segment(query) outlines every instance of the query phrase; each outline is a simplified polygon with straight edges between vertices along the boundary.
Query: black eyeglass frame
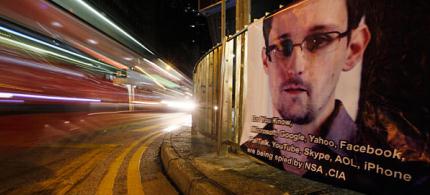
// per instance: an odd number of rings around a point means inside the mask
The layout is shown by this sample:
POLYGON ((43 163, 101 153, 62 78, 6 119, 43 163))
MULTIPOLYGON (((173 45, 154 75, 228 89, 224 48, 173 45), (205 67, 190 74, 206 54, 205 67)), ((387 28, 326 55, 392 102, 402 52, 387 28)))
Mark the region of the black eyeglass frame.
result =
MULTIPOLYGON (((284 47, 284 49, 282 49, 282 54, 286 57, 292 56, 291 55, 292 53, 294 48, 298 46, 299 46, 302 51, 303 49, 303 44, 310 38, 317 35, 325 35, 334 33, 338 34, 338 36, 332 40, 339 39, 340 39, 350 34, 350 29, 349 29, 344 32, 334 31, 333 31, 321 33, 317 33, 309 35, 304 38, 302 42, 294 44, 291 39, 286 39, 281 42, 283 43, 287 42, 287 44, 282 44, 282 47, 284 47)), ((274 44, 268 47, 264 48, 266 49, 266 55, 270 61, 272 60, 270 54, 273 50, 278 48, 278 46, 274 44)), ((312 49, 309 49, 305 47, 308 50, 312 52, 312 49)))

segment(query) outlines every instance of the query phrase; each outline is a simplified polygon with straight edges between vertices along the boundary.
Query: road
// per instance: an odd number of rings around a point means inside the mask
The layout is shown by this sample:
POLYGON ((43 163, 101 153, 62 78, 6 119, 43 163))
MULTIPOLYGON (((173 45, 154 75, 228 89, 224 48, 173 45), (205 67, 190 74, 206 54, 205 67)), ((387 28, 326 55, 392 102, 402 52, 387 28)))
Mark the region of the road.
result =
POLYGON ((168 135, 168 132, 190 124, 191 116, 181 113, 108 113, 41 114, 31 115, 1 116, 0 124, 0 194, 121 194, 178 194, 163 174, 159 157, 159 148, 164 137, 168 135))

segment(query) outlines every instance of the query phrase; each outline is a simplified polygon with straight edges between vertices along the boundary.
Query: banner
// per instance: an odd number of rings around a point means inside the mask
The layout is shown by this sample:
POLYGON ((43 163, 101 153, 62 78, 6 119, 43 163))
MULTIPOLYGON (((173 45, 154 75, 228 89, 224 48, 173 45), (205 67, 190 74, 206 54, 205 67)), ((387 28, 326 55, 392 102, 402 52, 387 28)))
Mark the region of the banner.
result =
POLYGON ((243 151, 273 166, 304 177, 367 193, 383 192, 388 193, 428 192, 430 188, 430 139, 429 126, 426 122, 430 118, 429 55, 429 23, 428 17, 429 3, 411 3, 388 1, 338 0, 307 0, 297 2, 279 10, 248 26, 247 61, 245 69, 244 98, 244 120, 241 147, 243 151))

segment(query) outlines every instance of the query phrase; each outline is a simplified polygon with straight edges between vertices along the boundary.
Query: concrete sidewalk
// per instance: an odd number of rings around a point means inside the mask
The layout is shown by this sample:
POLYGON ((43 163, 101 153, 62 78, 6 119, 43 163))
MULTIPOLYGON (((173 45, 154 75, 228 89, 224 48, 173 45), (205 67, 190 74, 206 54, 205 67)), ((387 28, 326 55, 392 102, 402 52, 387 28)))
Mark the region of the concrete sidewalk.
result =
POLYGON ((161 147, 161 160, 167 174, 183 194, 199 195, 214 194, 319 194, 360 194, 356 192, 309 180, 300 177, 272 167, 254 158, 242 153, 238 154, 229 154, 224 157, 217 157, 215 149, 215 142, 201 135, 191 136, 191 131, 189 127, 178 131, 172 132, 164 141, 161 147))

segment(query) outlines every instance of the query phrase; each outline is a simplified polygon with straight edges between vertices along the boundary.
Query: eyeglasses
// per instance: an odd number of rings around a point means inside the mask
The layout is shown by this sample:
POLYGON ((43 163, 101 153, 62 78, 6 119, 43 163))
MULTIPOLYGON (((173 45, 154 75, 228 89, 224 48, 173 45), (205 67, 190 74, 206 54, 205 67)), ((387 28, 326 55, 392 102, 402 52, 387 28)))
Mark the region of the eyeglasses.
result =
POLYGON ((342 33, 337 31, 326 32, 324 33, 317 33, 306 36, 301 43, 293 43, 292 39, 287 39, 281 40, 279 44, 270 45, 270 46, 266 48, 266 54, 269 58, 270 62, 273 58, 278 59, 283 59, 291 56, 293 51, 294 47, 299 47, 303 52, 303 47, 310 53, 323 53, 334 50, 338 46, 333 42, 338 41, 342 38, 348 35, 350 31, 348 30, 342 33))

